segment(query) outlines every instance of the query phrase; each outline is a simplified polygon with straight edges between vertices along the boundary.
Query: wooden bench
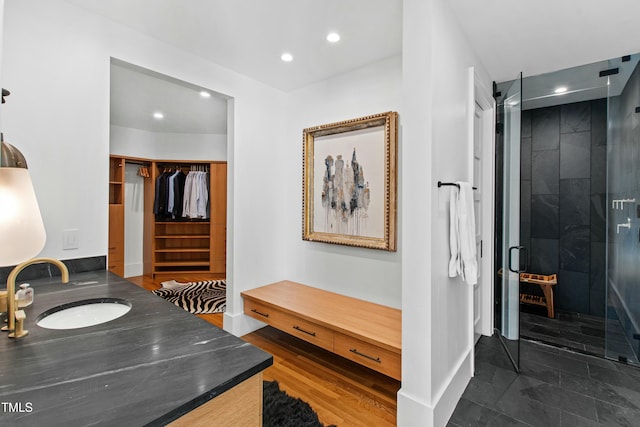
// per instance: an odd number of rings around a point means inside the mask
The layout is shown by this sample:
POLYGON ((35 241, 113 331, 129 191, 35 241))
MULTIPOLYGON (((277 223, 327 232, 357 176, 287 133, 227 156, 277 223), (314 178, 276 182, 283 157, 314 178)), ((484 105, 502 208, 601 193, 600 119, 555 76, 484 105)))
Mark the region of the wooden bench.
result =
POLYGON ((401 380, 401 310, 369 302, 289 281, 283 281, 242 292, 245 314, 299 338, 398 380, 401 380))
POLYGON ((555 318, 553 291, 552 287, 557 284, 557 274, 548 275, 544 275, 528 273, 520 273, 519 279, 521 283, 530 283, 539 285, 542 290, 544 296, 535 295, 523 292, 520 293, 520 303, 532 304, 546 307, 548 318, 555 318))

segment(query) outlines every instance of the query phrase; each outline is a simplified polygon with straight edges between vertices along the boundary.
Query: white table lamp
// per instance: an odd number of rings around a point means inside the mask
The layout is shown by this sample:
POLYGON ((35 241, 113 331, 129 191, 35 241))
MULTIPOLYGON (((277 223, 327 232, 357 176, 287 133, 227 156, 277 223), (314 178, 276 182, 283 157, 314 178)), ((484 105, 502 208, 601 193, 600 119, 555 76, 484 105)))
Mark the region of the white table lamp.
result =
POLYGON ((45 230, 25 158, 19 150, 1 140, 0 159, 0 267, 17 265, 36 256, 43 249, 46 239, 45 230))

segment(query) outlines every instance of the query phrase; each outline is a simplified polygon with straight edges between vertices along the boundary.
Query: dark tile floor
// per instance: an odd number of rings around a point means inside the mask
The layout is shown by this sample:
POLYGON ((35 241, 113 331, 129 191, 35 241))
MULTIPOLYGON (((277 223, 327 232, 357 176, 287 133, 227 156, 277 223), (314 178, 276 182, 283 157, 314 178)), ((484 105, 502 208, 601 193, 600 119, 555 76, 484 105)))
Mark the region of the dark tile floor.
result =
POLYGON ((537 340, 567 348, 582 351, 588 351, 599 356, 605 356, 605 323, 604 318, 574 313, 558 312, 555 319, 522 310, 520 314, 520 333, 521 337, 537 340))
POLYGON ((502 347, 497 336, 481 338, 476 347, 475 376, 471 379, 448 424, 449 427, 475 426, 542 426, 546 427, 561 426, 565 427, 592 426, 640 426, 640 368, 521 339, 521 373, 515 372, 502 347))
POLYGON ((623 332, 621 325, 616 319, 610 319, 606 323, 604 318, 585 314, 562 312, 558 312, 555 318, 549 318, 544 315, 536 314, 534 310, 527 312, 523 310, 520 315, 520 335, 524 338, 562 347, 580 352, 613 359, 624 357, 632 364, 638 364, 638 360, 623 332), (605 344, 605 327, 607 331, 605 344))

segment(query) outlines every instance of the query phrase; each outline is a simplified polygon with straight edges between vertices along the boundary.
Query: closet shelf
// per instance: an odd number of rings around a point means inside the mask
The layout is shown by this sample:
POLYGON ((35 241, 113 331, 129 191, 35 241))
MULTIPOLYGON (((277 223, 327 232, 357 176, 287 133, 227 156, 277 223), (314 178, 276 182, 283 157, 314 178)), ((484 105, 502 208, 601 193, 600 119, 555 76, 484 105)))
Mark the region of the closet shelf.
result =
POLYGON ((210 224, 210 221, 200 220, 176 220, 174 221, 156 221, 156 225, 206 225, 210 224))
POLYGON ((191 239, 195 238, 202 239, 206 239, 210 238, 210 234, 204 234, 200 235, 156 235, 155 238, 158 239, 191 239))
POLYGON ((164 267, 185 266, 195 267, 202 266, 208 266, 211 264, 207 261, 167 261, 165 262, 156 262, 155 265, 157 267, 164 267))
POLYGON ((160 253, 209 253, 211 249, 207 248, 182 248, 160 249, 155 249, 155 251, 153 252, 160 253))
POLYGON ((183 274, 196 274, 201 277, 210 277, 210 273, 208 273, 209 266, 198 268, 193 267, 177 268, 178 267, 159 268, 152 273, 156 276, 175 277, 176 273, 183 274))

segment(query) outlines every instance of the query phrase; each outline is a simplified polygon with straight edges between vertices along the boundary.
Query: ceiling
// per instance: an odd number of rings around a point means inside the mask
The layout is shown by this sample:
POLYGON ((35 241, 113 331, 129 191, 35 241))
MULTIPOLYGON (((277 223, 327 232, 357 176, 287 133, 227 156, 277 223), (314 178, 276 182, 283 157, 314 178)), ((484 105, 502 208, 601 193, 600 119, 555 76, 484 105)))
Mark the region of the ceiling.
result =
POLYGON ((451 7, 469 41, 487 69, 492 79, 498 82, 513 80, 520 71, 526 77, 640 52, 640 0, 538 0, 534 1, 514 0, 446 0, 447 4, 451 7))
MULTIPOLYGON (((65 0, 70 3, 119 23, 283 91, 291 91, 391 56, 402 54, 402 0, 179 0, 65 0), (340 32, 342 39, 334 45, 326 41, 326 34, 331 31, 340 32), (287 64, 279 58, 283 52, 290 52, 295 59, 287 64)), ((539 0, 532 2, 521 0, 443 0, 451 9, 467 38, 493 80, 500 82, 511 80, 522 70, 524 77, 533 76, 640 52, 640 0, 587 0, 573 1, 539 0)))
POLYGON ((227 98, 210 90, 117 60, 112 58, 110 80, 110 121, 112 125, 163 133, 227 134, 227 98), (159 119, 153 117, 156 112, 162 113, 164 117, 159 119), (212 95, 206 99, 200 95, 202 91, 212 95))
POLYGON ((402 0, 124 0, 65 0, 68 2, 206 59, 284 91, 290 91, 401 53, 402 47, 402 0), (341 34, 341 40, 332 44, 325 39, 332 30, 341 34), (280 58, 284 52, 292 53, 294 60, 286 64, 280 58))

